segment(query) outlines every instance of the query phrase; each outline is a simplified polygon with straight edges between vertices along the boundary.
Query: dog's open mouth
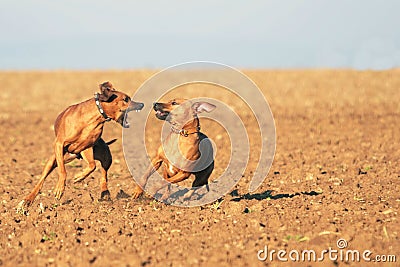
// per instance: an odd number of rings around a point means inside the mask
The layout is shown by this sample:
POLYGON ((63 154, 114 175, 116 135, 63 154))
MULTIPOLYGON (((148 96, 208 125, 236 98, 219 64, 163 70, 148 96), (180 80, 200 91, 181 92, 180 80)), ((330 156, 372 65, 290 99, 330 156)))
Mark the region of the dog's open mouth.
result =
POLYGON ((129 112, 133 111, 138 112, 142 111, 140 110, 142 109, 134 109, 132 110, 127 111, 129 110, 127 110, 123 111, 122 115, 118 118, 117 122, 120 124, 121 124, 121 126, 125 128, 129 128, 130 127, 130 123, 128 121, 128 116, 129 112))
POLYGON ((128 128, 130 127, 130 123, 128 121, 128 112, 125 112, 123 117, 122 115, 122 124, 121 122, 122 127, 127 128, 128 128))
POLYGON ((164 120, 168 117, 169 113, 170 112, 166 111, 157 110, 155 115, 156 115, 157 118, 161 120, 164 120))

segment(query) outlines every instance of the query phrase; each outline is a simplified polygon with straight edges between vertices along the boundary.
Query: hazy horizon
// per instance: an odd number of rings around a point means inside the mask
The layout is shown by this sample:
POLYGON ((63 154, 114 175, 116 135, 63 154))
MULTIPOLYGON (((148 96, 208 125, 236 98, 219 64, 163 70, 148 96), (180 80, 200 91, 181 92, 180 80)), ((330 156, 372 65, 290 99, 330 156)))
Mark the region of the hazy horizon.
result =
POLYGON ((192 2, 173 0, 166 2, 162 1, 142 2, 120 0, 116 1, 53 1, 3 0, 0 12, 0 70, 57 70, 151 69, 158 69, 189 61, 210 61, 230 65, 237 68, 260 69, 337 68, 368 69, 379 70, 400 67, 400 34, 396 27, 400 22, 400 2, 393 0, 382 2, 371 0, 357 1, 314 1, 310 0, 262 1, 241 2, 213 1, 192 2))

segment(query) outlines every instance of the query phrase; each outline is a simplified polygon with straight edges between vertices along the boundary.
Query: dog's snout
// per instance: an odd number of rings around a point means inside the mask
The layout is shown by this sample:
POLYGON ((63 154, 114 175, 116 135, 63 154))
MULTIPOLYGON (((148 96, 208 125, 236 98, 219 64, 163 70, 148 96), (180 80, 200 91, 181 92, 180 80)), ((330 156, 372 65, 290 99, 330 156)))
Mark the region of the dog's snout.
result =
POLYGON ((141 110, 144 106, 144 104, 140 102, 131 101, 128 107, 127 111, 137 110, 141 110))
POLYGON ((157 108, 159 108, 159 103, 155 102, 154 104, 153 102, 153 107, 156 111, 157 108))

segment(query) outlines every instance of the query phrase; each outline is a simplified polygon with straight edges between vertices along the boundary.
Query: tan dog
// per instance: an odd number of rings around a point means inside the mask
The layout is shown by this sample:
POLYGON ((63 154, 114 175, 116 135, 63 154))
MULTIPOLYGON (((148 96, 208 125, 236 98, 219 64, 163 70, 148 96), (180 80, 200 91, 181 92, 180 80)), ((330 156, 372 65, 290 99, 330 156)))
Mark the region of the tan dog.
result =
MULTIPOLYGON (((210 113, 216 106, 206 102, 197 102, 193 103, 184 99, 175 99, 165 103, 154 103, 153 109, 156 111, 156 117, 161 120, 166 120, 172 125, 170 133, 158 149, 157 154, 144 176, 134 189, 133 198, 137 198, 141 195, 149 177, 163 165, 163 178, 170 183, 177 183, 186 179, 192 174, 196 175, 191 187, 197 187, 208 184, 208 179, 214 168, 214 160, 209 158, 206 166, 199 166, 199 160, 201 156, 199 146, 201 141, 208 137, 200 132, 200 123, 197 114, 205 111, 210 113)), ((206 157, 213 156, 213 152, 211 144, 208 139, 204 142, 208 143, 206 157)), ((190 190, 183 198, 190 198, 194 191, 190 190)), ((169 189, 162 197, 163 201, 169 196, 169 189)), ((166 185, 159 187, 157 191, 166 185)))
POLYGON ((20 204, 20 206, 29 206, 34 200, 41 189, 47 176, 58 166, 58 173, 59 177, 54 192, 56 198, 60 199, 64 192, 66 180, 66 173, 65 164, 76 158, 81 157, 88 163, 88 167, 80 174, 75 178, 75 182, 81 181, 90 175, 96 168, 95 160, 101 161, 101 168, 102 176, 100 182, 101 198, 109 198, 110 194, 107 187, 107 171, 111 164, 112 160, 108 145, 101 137, 105 122, 112 120, 116 121, 124 127, 130 127, 124 118, 126 113, 133 110, 139 111, 143 108, 144 104, 131 101, 129 96, 114 89, 110 82, 100 83, 100 93, 95 94, 95 97, 69 107, 59 114, 55 122, 54 127, 56 137, 54 144, 54 152, 45 166, 40 179, 32 191, 20 204))

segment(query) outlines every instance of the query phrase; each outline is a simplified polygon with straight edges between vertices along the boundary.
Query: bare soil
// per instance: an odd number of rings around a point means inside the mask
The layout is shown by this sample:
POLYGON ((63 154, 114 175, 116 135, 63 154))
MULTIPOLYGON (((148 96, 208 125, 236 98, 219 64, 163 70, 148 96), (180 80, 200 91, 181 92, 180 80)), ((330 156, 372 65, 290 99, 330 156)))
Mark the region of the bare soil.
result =
MULTIPOLYGON (((54 135, 52 126, 57 114, 69 105, 92 97, 99 83, 109 80, 121 91, 132 93, 155 72, 150 71, 34 72, 0 72, 2 90, 0 94, 0 208, 0 266, 277 266, 366 266, 365 262, 332 261, 326 256, 324 262, 279 262, 275 253, 274 260, 258 261, 257 252, 267 246, 269 250, 314 249, 317 253, 330 248, 337 249, 337 240, 341 238, 348 242, 347 249, 372 251, 372 258, 377 255, 397 255, 397 263, 385 263, 384 266, 400 266, 400 225, 398 217, 400 202, 400 69, 380 72, 343 70, 290 70, 284 71, 249 71, 245 72, 260 88, 269 102, 275 119, 277 138, 275 158, 271 169, 263 184, 257 191, 250 193, 246 190, 257 162, 257 128, 252 126, 255 122, 249 110, 239 106, 239 102, 228 96, 220 96, 238 110, 246 123, 253 148, 249 164, 239 184, 227 195, 217 202, 202 207, 180 208, 159 203, 146 195, 137 200, 130 199, 135 183, 125 164, 122 148, 121 127, 110 121, 102 135, 106 141, 117 138, 117 142, 110 146, 114 161, 109 173, 109 188, 113 202, 99 202, 100 192, 98 184, 100 172, 96 171, 82 183, 72 184, 72 178, 85 165, 78 159, 67 166, 68 179, 65 193, 60 201, 55 200, 52 192, 57 180, 56 171, 48 177, 40 194, 26 215, 16 214, 16 206, 32 189, 38 179, 46 160, 51 154, 54 135)), ((214 178, 223 173, 230 156, 229 144, 222 127, 213 127, 211 122, 204 121, 203 131, 216 140, 218 148, 214 178)), ((149 138, 158 132, 162 123, 151 117, 148 127, 149 138)), ((185 97, 193 97, 201 91, 188 88, 185 97)), ((149 151, 154 151, 158 144, 156 140, 149 140, 149 151)), ((135 118, 131 116, 133 128, 135 118)))

